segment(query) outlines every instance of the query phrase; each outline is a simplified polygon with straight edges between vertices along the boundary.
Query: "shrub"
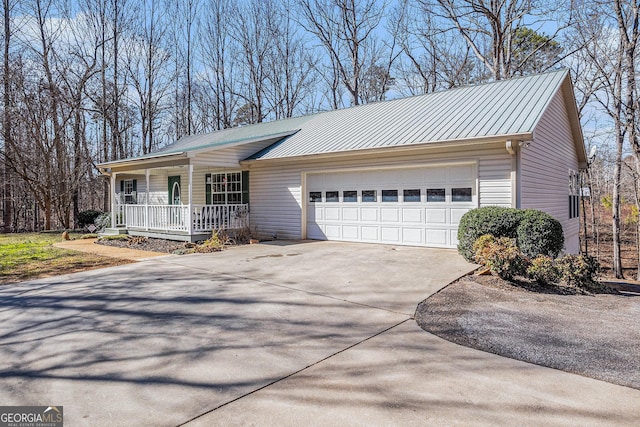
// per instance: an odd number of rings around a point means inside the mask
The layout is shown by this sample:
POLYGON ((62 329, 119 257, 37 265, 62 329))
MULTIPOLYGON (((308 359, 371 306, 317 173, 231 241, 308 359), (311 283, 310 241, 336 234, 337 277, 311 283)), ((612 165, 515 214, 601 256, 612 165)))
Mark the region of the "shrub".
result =
POLYGON ((518 246, 525 256, 532 258, 538 255, 546 255, 550 257, 555 258, 564 247, 564 238, 562 226, 560 222, 547 213, 533 209, 521 210, 521 219, 517 229, 517 238, 518 246))
POLYGON ((96 234, 94 233, 90 233, 88 234, 84 234, 80 236, 80 239, 92 239, 100 237, 96 234))
POLYGON ((225 244, 229 244, 229 238, 226 234, 221 232, 217 230, 213 230, 212 235, 209 239, 204 241, 195 247, 195 252, 202 253, 206 253, 222 251, 224 248, 225 244))
POLYGON ((480 237, 474 242, 473 247, 474 257, 474 261, 482 265, 486 265, 487 261, 485 257, 485 253, 490 245, 494 244, 496 241, 496 237, 490 234, 485 234, 480 237))
POLYGON ((599 271, 599 266, 595 258, 589 256, 579 255, 566 255, 558 260, 558 266, 561 276, 561 280, 568 286, 586 289, 592 289, 597 286, 596 278, 599 271))
POLYGON ((95 224, 96 218, 100 216, 103 212, 95 210, 86 210, 78 213, 78 221, 77 228, 84 228, 91 224, 95 224))
POLYGON ((458 251, 467 261, 474 262, 474 254, 473 245, 479 237, 486 234, 490 234, 498 238, 502 237, 517 238, 517 228, 521 218, 521 211, 514 208, 508 208, 493 206, 489 206, 471 210, 463 215, 460 222, 458 230, 458 251))
POLYGON ((556 283, 560 278, 560 273, 553 258, 546 255, 537 255, 530 263, 527 269, 527 276, 539 283, 546 284, 556 283))
POLYGON ((477 250, 474 258, 490 269, 492 273, 504 279, 509 280, 518 275, 524 274, 527 268, 527 261, 518 248, 514 239, 506 237, 496 238, 490 235, 485 235, 479 238, 474 246, 477 250))
POLYGON ((97 216, 94 220, 94 224, 97 228, 99 232, 107 228, 111 227, 111 216, 109 212, 104 212, 97 216))

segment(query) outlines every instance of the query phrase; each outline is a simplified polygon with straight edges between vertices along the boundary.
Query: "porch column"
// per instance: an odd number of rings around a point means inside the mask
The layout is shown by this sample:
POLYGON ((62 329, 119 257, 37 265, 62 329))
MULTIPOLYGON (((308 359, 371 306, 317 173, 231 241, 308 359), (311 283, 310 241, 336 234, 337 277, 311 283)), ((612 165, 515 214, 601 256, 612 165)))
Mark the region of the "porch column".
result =
POLYGON ((110 188, 111 192, 111 228, 116 228, 117 213, 116 200, 116 177, 117 173, 112 171, 111 178, 110 188))
POLYGON ((190 163, 188 166, 188 175, 189 179, 188 190, 188 196, 189 200, 188 207, 188 229, 189 235, 193 235, 193 221, 194 223, 193 214, 193 187, 192 183, 193 177, 193 164, 190 163))
POLYGON ((145 230, 148 231, 149 229, 149 191, 150 173, 149 169, 145 169, 146 186, 145 207, 145 230))

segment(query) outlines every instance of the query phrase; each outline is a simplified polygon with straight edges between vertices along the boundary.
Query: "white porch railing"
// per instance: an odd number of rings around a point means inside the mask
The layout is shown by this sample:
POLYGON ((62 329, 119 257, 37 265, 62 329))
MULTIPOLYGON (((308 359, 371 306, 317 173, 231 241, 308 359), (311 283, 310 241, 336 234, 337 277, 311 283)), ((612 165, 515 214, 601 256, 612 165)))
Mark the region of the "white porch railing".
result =
POLYGON ((116 205, 117 225, 126 227, 153 231, 197 233, 210 232, 215 229, 237 229, 248 225, 248 204, 237 204, 234 205, 116 205))

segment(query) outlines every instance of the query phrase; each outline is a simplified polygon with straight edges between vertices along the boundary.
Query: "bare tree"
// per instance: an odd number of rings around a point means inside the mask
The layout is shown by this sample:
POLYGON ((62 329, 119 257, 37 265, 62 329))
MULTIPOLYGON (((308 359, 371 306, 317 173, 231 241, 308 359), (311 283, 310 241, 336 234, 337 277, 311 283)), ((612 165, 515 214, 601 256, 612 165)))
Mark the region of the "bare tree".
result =
MULTIPOLYGON (((529 0, 506 0, 502 1, 484 0, 419 0, 426 10, 437 15, 450 23, 450 30, 454 30, 463 38, 477 58, 482 62, 494 80, 499 80, 513 76, 515 72, 525 69, 526 63, 537 57, 538 52, 551 47, 558 34, 571 22, 571 15, 561 16, 559 2, 538 3, 534 9, 534 3, 529 0), (551 36, 546 36, 544 42, 539 43, 524 56, 518 57, 514 54, 518 29, 525 26, 525 18, 532 19, 538 16, 544 16, 546 20, 555 20, 558 27, 551 36)), ((552 65, 558 61, 552 61, 552 65)))
MULTIPOLYGON (((376 0, 368 0, 360 2, 355 0, 299 0, 299 6, 301 17, 301 25, 318 39, 329 57, 333 78, 327 79, 333 82, 333 97, 337 95, 336 77, 338 77, 350 95, 351 105, 358 105, 366 101, 363 97, 362 86, 366 71, 377 64, 384 55, 375 42, 376 37, 375 30, 379 28, 383 15, 385 4, 381 4, 376 0)), ((333 103, 335 108, 338 103, 336 98, 333 103)))
POLYGON ((141 140, 141 154, 146 154, 157 148, 156 131, 160 125, 159 121, 164 110, 163 101, 167 95, 170 88, 171 78, 167 73, 170 57, 170 51, 166 48, 165 43, 167 33, 166 14, 160 6, 160 0, 145 0, 136 23, 133 38, 130 42, 127 51, 127 69, 136 97, 134 102, 137 107, 140 122, 141 140))

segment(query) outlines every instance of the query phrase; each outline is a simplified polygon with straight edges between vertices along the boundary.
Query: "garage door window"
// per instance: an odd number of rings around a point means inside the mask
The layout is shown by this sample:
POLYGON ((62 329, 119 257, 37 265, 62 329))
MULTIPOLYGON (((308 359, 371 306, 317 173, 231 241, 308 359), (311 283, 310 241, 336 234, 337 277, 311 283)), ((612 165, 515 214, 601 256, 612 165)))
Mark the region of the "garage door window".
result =
POLYGON ((320 202, 322 202, 322 192, 310 192, 309 195, 309 199, 311 203, 320 202))
POLYGON ((472 200, 472 189, 470 188, 452 188, 452 202, 471 202, 472 200))
POLYGON ((426 190, 427 196, 427 202, 445 202, 445 191, 444 187, 439 189, 428 189, 426 190))
POLYGON ((420 190, 418 189, 406 189, 404 190, 403 191, 403 201, 406 202, 420 202, 420 190))
POLYGON ((398 202, 398 191, 396 190, 382 190, 382 202, 398 202))
POLYGON ((357 191, 343 191, 343 202, 347 203, 352 202, 357 202, 357 191))
POLYGON ((377 191, 375 190, 363 190, 362 193, 362 202, 377 202, 377 191))
POLYGON ((339 192, 337 191, 327 191, 326 194, 326 202, 338 202, 339 200, 339 192))

